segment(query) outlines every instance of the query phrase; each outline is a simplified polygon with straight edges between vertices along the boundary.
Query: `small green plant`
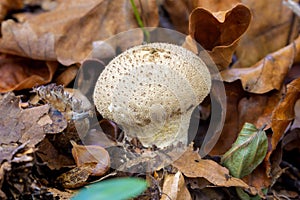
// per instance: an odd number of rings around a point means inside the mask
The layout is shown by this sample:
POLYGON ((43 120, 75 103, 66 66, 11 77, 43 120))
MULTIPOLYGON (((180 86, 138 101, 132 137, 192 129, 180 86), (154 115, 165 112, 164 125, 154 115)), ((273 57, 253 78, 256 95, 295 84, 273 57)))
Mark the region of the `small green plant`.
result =
POLYGON ((148 30, 146 30, 142 20, 139 13, 136 5, 135 4, 134 0, 130 0, 132 8, 138 24, 141 28, 142 29, 144 34, 146 38, 146 42, 150 42, 150 34, 148 30))
POLYGON ((143 192, 147 187, 147 183, 145 180, 138 178, 115 178, 113 179, 107 180, 87 186, 87 187, 79 191, 80 192, 71 199, 73 200, 126 200, 135 197, 143 192))

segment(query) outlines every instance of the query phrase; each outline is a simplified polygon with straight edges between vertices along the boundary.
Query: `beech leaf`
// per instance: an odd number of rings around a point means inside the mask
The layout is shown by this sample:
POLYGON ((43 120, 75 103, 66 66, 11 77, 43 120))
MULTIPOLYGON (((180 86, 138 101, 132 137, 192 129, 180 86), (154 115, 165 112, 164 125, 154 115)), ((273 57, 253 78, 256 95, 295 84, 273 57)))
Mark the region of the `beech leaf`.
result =
POLYGON ((254 125, 249 123, 245 123, 243 127, 236 140, 232 146, 222 157, 221 161, 224 166, 228 168, 230 172, 234 177, 241 178, 249 174, 262 162, 266 155, 268 147, 268 142, 267 138, 266 133, 262 130, 257 129, 254 125))

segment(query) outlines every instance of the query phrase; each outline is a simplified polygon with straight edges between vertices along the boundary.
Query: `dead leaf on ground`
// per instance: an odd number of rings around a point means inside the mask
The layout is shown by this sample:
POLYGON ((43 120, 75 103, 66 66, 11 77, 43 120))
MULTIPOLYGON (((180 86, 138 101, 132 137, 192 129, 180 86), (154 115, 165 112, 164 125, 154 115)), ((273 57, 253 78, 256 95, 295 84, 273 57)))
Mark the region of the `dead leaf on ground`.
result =
POLYGON ((260 127, 266 126, 265 129, 266 129, 270 128, 271 124, 271 119, 272 113, 275 108, 281 99, 284 93, 284 91, 271 91, 271 92, 264 94, 246 94, 246 96, 241 99, 240 100, 238 104, 239 122, 239 130, 243 125, 246 121, 247 122, 254 124, 257 128, 262 128, 260 127))
POLYGON ((249 68, 232 68, 221 72, 222 78, 227 82, 232 82, 239 79, 242 83, 244 90, 252 93, 256 93, 260 94, 268 92, 274 89, 280 90, 286 76, 293 63, 296 53, 299 53, 300 41, 300 36, 296 40, 289 45, 267 56, 261 60, 253 66, 249 68))
POLYGON ((233 53, 236 48, 241 37, 246 31, 250 23, 251 19, 250 9, 240 3, 230 10, 219 12, 212 13, 205 9, 200 7, 193 10, 190 16, 189 25, 189 35, 197 42, 206 50, 220 70, 227 68, 231 62, 233 53))
POLYGON ((272 113, 275 108, 278 104, 282 97, 285 91, 272 91, 268 93, 264 94, 253 94, 245 92, 242 87, 240 81, 236 81, 232 83, 225 83, 226 95, 227 99, 226 101, 227 105, 227 109, 226 114, 225 123, 218 141, 209 155, 220 155, 225 153, 231 146, 237 137, 238 133, 242 128, 245 122, 253 123, 256 127, 260 128, 266 125, 265 130, 271 126, 271 119, 272 113))
MULTIPOLYGON (((267 176, 266 167, 264 163, 260 165, 252 172, 252 173, 248 175, 241 179, 246 183, 251 186, 255 187, 260 194, 261 192, 261 190, 267 188, 271 185, 271 178, 267 176)), ((263 194, 260 195, 264 196, 263 194)))
POLYGON ((241 187, 246 189, 250 189, 250 187, 240 179, 233 177, 229 174, 229 170, 227 168, 223 167, 214 161, 212 160, 207 160, 201 159, 200 155, 190 147, 181 157, 172 164, 175 167, 180 171, 186 176, 195 178, 196 177, 202 177, 206 179, 213 184, 217 186, 230 187, 234 186, 237 187, 241 187))
POLYGON ((40 85, 49 83, 52 79, 57 67, 57 62, 49 62, 37 61, 15 56, 8 55, 4 54, 0 54, 0 92, 2 93, 14 90, 18 90, 27 89, 40 85))
POLYGON ((237 4, 240 3, 242 3, 241 0, 227 0, 223 1, 217 0, 192 0, 194 9, 196 7, 202 7, 212 12, 217 12, 231 9, 233 7, 237 4))
POLYGON ((298 128, 296 129, 295 129, 290 132, 283 138, 282 145, 285 150, 290 151, 294 149, 299 149, 300 151, 299 141, 300 143, 300 129, 298 128))
POLYGON ((275 109, 272 115, 272 119, 271 128, 273 132, 272 137, 271 143, 272 145, 272 152, 276 147, 279 141, 285 132, 285 131, 287 127, 294 118, 295 116, 294 107, 296 102, 300 97, 300 78, 293 80, 290 84, 287 85, 287 92, 285 96, 279 104, 275 109))
MULTIPOLYGON (((19 145, 16 143, 10 143, 8 144, 0 144, 0 165, 4 160, 8 160, 8 161, 12 159, 13 153, 18 147, 19 145)), ((1 181, 1 176, 0 179, 1 181)), ((1 171, 0 173, 1 175, 1 171)))
POLYGON ((191 11, 192 7, 190 7, 191 1, 187 0, 175 0, 177 1, 171 0, 164 0, 162 6, 167 12, 171 22, 174 27, 174 29, 182 33, 187 34, 188 34, 188 27, 189 15, 191 11))
POLYGON ((50 141, 46 138, 37 146, 38 149, 36 153, 39 158, 51 169, 49 170, 58 170, 65 167, 74 167, 75 165, 74 160, 69 157, 71 156, 67 156, 63 154, 54 147, 50 141))
MULTIPOLYGON (((3 52, 36 59, 47 60, 57 60, 64 65, 68 66, 77 62, 81 62, 92 52, 92 42, 98 40, 104 40, 120 32, 128 30, 132 28, 137 28, 138 25, 132 10, 130 2, 126 0, 117 1, 103 0, 93 0, 89 1, 79 0, 75 2, 71 0, 60 1, 55 9, 32 17, 23 23, 19 23, 9 20, 2 22, 2 37, 0 40, 0 46, 1 52, 3 52)), ((133 41, 141 43, 143 36, 142 30, 136 34, 131 34, 131 38, 126 38, 127 40, 122 42, 123 48, 127 48, 132 45, 133 41)), ((146 26, 157 26, 158 22, 158 9, 152 9, 146 11, 146 18, 152 18, 146 26)), ((155 1, 144 1, 150 9, 155 1)))
POLYGON ((88 145, 84 146, 82 145, 78 145, 73 141, 71 141, 71 142, 73 146, 72 150, 72 154, 77 166, 80 167, 86 164, 95 164, 94 167, 91 172, 90 175, 95 176, 100 176, 106 173, 108 170, 110 166, 110 158, 108 153, 104 148, 100 146, 88 145))
POLYGON ((192 198, 186 186, 184 178, 182 174, 179 171, 175 174, 166 174, 164 178, 164 181, 162 189, 162 196, 160 200, 170 200, 168 199, 177 200, 192 200, 192 198))
POLYGON ((56 182, 65 188, 70 189, 78 188, 86 185, 89 184, 88 179, 90 176, 92 172, 95 167, 96 163, 85 163, 84 165, 77 167, 74 168, 60 175, 56 180, 56 182))
POLYGON ((24 5, 23 2, 23 0, 13 0, 15 1, 7 0, 3 0, 1 1, 0 2, 0 22, 4 19, 9 11, 15 9, 22 9, 24 5))
POLYGON ((245 95, 245 93, 242 88, 240 82, 236 81, 236 82, 230 84, 226 83, 224 84, 225 88, 226 96, 226 101, 227 105, 226 110, 226 114, 224 126, 222 130, 221 134, 217 142, 214 147, 210 153, 210 155, 219 155, 223 154, 229 149, 236 139, 241 127, 239 127, 239 113, 237 112, 238 108, 238 104, 240 101, 245 95))
POLYGON ((19 143, 29 142, 28 146, 29 145, 34 145, 40 142, 44 138, 46 133, 45 134, 43 130, 43 126, 38 125, 38 122, 43 116, 48 114, 49 110, 49 105, 45 105, 37 107, 26 109, 20 109, 19 104, 20 98, 16 97, 11 93, 6 93, 0 102, 0 108, 1 112, 0 119, 0 125, 1 143, 8 144, 12 142, 21 142, 19 143))
POLYGON ((266 56, 270 53, 278 50, 282 48, 292 41, 296 38, 298 34, 299 25, 299 20, 293 17, 293 12, 288 8, 282 4, 283 0, 275 0, 271 3, 268 1, 244 0, 242 2, 250 8, 253 15, 253 19, 246 34, 242 37, 240 42, 236 50, 236 53, 238 60, 233 67, 236 68, 242 68, 249 67, 253 65, 266 56))
POLYGON ((76 77, 79 69, 79 66, 75 65, 73 65, 69 67, 65 70, 58 76, 55 78, 54 82, 58 85, 63 85, 65 87, 71 83, 76 77))

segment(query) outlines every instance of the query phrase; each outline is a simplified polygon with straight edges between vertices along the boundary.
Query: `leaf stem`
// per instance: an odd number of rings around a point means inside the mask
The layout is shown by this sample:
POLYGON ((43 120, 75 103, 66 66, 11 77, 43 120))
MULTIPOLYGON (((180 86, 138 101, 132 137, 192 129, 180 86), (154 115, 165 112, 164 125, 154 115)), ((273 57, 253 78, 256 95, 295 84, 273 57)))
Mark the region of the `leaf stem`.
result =
POLYGON ((139 13, 134 1, 135 0, 130 0, 132 8, 138 24, 141 28, 142 29, 144 34, 146 38, 146 42, 150 42, 150 35, 149 30, 148 32, 145 28, 142 20, 139 13))

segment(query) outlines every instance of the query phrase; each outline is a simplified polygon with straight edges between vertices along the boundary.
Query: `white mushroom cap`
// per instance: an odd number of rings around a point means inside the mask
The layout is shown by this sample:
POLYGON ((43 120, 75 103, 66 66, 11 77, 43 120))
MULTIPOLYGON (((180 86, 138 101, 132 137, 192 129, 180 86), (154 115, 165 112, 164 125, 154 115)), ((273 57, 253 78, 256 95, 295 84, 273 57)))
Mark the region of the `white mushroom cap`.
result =
POLYGON ((180 142, 186 144, 189 124, 192 112, 197 105, 201 103, 208 94, 211 86, 211 76, 204 62, 196 55, 190 51, 182 47, 176 45, 164 43, 152 43, 138 46, 127 50, 115 58, 109 63, 101 74, 96 84, 93 97, 97 110, 101 113, 103 117, 114 121, 121 126, 129 138, 137 137, 145 147, 155 145, 161 148, 180 142))

